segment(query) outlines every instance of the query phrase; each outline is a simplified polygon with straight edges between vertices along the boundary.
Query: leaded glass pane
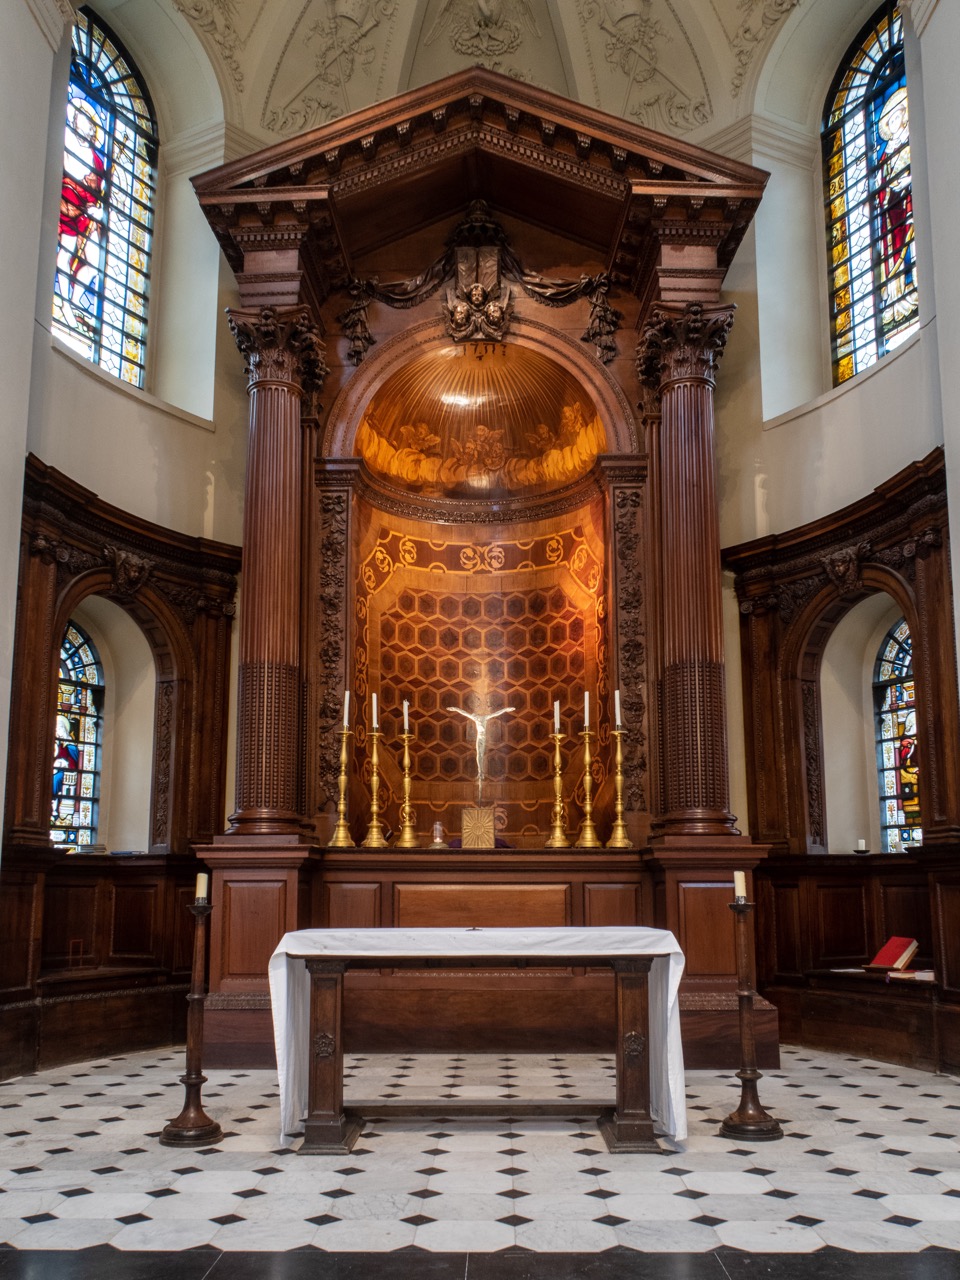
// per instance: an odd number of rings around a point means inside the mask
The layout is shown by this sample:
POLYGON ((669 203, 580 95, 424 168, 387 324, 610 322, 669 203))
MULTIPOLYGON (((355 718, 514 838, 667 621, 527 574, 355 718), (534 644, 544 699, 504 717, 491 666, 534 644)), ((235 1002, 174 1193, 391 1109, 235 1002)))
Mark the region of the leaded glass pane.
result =
POLYGON ((100 736, 103 683, 101 667, 91 642, 74 624, 69 624, 61 647, 54 746, 50 840, 67 851, 96 843, 97 814, 100 768, 100 736))
POLYGON ((882 849, 889 852, 899 852, 922 844, 916 728, 915 690, 912 671, 912 642, 907 624, 902 618, 887 634, 880 648, 874 674, 878 779, 880 796, 882 849))
POLYGON ((827 99, 822 136, 825 202, 831 274, 830 289, 833 330, 834 381, 838 383, 873 364, 917 330, 919 322, 912 198, 907 87, 904 67, 902 21, 898 5, 887 0, 850 48, 827 99))
POLYGON ((81 8, 74 27, 65 134, 52 331, 81 355, 119 376, 120 362, 113 353, 124 348, 124 380, 142 387, 146 337, 144 300, 148 291, 156 176, 157 132, 153 111, 128 57, 94 14, 81 8))

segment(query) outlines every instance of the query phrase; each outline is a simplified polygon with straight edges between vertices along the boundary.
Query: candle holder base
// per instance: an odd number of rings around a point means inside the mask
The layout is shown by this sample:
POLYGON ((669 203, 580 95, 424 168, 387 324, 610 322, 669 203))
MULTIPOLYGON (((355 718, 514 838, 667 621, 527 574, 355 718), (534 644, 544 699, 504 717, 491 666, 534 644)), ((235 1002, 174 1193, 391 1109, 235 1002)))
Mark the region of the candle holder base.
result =
POLYGON ((355 843, 352 838, 348 827, 345 821, 338 821, 333 833, 328 843, 328 847, 335 848, 350 848, 355 847, 355 843))
POLYGON ((207 1116, 200 1103, 200 1091, 207 1078, 202 1075, 195 1077, 185 1075, 179 1079, 186 1089, 186 1100, 181 1114, 168 1123, 161 1132, 158 1140, 160 1145, 197 1148, 213 1145, 221 1141, 224 1135, 220 1125, 207 1116))
POLYGON ((741 1082, 742 1089, 740 1105, 737 1110, 726 1117, 720 1126, 719 1133, 720 1137, 750 1141, 771 1141, 783 1138, 784 1134, 780 1123, 766 1112, 760 1103, 757 1094, 756 1083, 763 1075, 755 1069, 742 1069, 736 1073, 741 1082))
POLYGON ((633 848, 633 843, 629 836, 625 823, 621 818, 615 821, 610 838, 607 843, 607 848, 622 849, 626 849, 633 848))

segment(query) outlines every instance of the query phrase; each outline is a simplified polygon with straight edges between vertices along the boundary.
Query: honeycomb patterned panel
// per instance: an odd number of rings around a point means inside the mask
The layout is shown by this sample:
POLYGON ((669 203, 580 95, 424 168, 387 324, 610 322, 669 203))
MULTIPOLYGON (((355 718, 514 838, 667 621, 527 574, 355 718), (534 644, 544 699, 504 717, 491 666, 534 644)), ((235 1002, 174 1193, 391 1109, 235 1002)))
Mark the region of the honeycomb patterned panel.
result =
POLYGON ((385 716, 399 712, 404 699, 410 700, 411 727, 416 737, 412 750, 412 773, 419 782, 477 783, 476 730, 472 722, 448 708, 457 707, 480 714, 512 707, 512 711, 488 722, 485 802, 518 794, 530 783, 549 785, 553 767, 551 733, 553 700, 560 700, 563 726, 569 732, 582 717, 585 625, 580 612, 557 585, 553 589, 455 595, 405 588, 398 596, 395 609, 380 618, 380 695, 385 716))

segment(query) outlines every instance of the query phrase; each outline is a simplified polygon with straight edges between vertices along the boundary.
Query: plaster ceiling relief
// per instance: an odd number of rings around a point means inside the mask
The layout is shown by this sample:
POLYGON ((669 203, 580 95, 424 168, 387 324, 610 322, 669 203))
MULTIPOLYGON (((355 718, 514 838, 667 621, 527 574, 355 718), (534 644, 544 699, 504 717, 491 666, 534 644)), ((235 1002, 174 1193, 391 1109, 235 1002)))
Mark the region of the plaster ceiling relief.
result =
POLYGON ((260 122, 265 130, 284 136, 313 128, 376 102, 396 91, 394 82, 385 84, 386 67, 402 56, 402 50, 394 50, 396 30, 404 7, 399 0, 305 0, 291 27, 270 80, 260 122))
POLYGON ((206 41, 214 46, 217 54, 227 67, 237 91, 244 92, 244 73, 241 64, 242 56, 267 6, 267 0, 174 0, 175 8, 186 17, 206 41))
POLYGON ((569 31, 571 62, 579 65, 582 98, 590 84, 595 106, 646 127, 677 135, 709 123, 714 110, 701 62, 674 0, 576 0, 579 40, 569 31))
POLYGON ((771 36, 788 13, 800 4, 802 0, 737 0, 735 13, 731 13, 729 0, 724 3, 710 0, 714 12, 723 29, 735 59, 735 68, 731 84, 731 96, 737 98, 741 92, 749 69, 755 55, 760 48, 771 36))
POLYGON ((548 0, 427 0, 412 63, 409 81, 411 86, 423 85, 467 66, 481 66, 511 77, 565 94, 569 91, 548 0))

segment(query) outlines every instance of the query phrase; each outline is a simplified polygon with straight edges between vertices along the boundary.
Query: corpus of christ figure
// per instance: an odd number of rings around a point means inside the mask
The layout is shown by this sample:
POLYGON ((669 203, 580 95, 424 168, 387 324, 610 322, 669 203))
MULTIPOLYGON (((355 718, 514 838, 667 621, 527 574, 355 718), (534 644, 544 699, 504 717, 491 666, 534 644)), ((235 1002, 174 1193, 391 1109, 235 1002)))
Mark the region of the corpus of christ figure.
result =
POLYGON ((460 714, 474 722, 477 731, 476 746, 477 774, 477 806, 481 808, 484 776, 484 766, 487 742, 487 725, 489 721, 502 715, 515 710, 513 706, 484 714, 476 713, 454 706, 448 706, 446 710, 460 714))

